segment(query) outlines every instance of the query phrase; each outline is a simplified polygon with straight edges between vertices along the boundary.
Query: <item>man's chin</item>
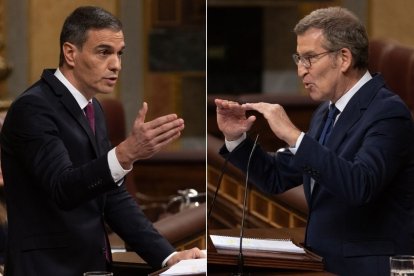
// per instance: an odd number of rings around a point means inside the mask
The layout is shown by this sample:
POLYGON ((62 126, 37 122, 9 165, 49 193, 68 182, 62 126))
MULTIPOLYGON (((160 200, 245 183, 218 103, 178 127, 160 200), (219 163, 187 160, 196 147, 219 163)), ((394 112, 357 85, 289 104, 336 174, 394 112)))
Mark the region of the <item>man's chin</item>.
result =
POLYGON ((112 94, 114 91, 114 86, 105 86, 107 87, 102 87, 104 88, 100 89, 99 93, 102 94, 112 94))
POLYGON ((307 90, 308 93, 310 98, 314 101, 322 101, 320 94, 315 91, 313 91, 311 89, 307 90))

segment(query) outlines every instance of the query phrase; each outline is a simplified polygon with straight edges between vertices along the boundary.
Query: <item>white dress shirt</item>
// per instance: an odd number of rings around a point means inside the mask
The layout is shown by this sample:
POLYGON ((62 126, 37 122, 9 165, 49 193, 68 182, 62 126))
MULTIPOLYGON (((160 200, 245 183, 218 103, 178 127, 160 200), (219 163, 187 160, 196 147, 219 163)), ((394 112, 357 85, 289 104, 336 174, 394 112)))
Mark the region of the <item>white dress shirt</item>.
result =
MULTIPOLYGON (((108 162, 111 174, 115 182, 119 185, 123 183, 118 183, 126 174, 132 170, 132 168, 128 170, 124 170, 120 164, 116 156, 115 149, 114 148, 108 152, 107 157, 108 162)), ((82 110, 85 108, 90 100, 86 99, 81 92, 74 87, 66 78, 58 68, 54 74, 65 86, 70 92, 73 96, 82 110)))

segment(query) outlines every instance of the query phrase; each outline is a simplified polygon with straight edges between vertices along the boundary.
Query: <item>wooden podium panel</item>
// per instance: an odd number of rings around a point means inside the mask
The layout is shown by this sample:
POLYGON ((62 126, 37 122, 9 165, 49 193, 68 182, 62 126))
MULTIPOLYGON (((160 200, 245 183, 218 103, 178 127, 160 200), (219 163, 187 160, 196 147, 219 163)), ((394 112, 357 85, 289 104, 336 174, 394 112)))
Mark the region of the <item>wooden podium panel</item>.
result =
MULTIPOLYGON (((243 250, 244 267, 244 271, 252 273, 255 275, 281 275, 301 275, 334 275, 323 271, 323 265, 322 258, 308 251, 304 254, 281 253, 271 252, 261 252, 249 250, 243 250)), ((208 241, 208 275, 226 275, 221 273, 237 272, 239 250, 230 250, 216 249, 209 238, 208 241)), ((273 228, 269 229, 245 229, 244 233, 244 237, 255 238, 290 239, 295 243, 299 245, 303 243, 305 228, 273 228)), ((210 230, 210 234, 239 237, 240 233, 239 229, 225 229, 220 230, 210 230)))

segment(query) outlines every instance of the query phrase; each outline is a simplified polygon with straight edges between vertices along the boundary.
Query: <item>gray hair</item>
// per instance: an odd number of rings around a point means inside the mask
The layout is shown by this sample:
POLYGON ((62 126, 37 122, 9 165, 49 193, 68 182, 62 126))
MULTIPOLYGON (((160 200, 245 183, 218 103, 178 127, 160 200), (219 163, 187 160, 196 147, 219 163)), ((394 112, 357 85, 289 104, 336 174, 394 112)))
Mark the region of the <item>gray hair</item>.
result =
POLYGON ((330 8, 317 9, 306 16, 298 22, 294 29, 295 35, 301 35, 311 28, 322 29, 327 44, 323 45, 323 47, 330 51, 336 51, 345 48, 349 49, 352 54, 354 62, 353 67, 359 69, 366 69, 368 66, 368 50, 369 46, 368 41, 368 36, 365 27, 357 17, 353 13, 346 9, 341 7, 328 7, 330 8))

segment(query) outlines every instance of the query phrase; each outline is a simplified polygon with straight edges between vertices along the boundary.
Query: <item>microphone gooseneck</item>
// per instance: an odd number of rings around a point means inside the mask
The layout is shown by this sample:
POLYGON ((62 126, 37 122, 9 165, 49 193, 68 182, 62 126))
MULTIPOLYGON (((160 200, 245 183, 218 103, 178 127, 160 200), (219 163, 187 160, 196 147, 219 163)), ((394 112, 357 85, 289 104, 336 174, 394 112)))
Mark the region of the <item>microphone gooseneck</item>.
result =
POLYGON ((212 210, 214 206, 215 202, 218 192, 219 191, 223 176, 224 176, 226 167, 227 167, 227 164, 231 156, 231 154, 237 149, 235 149, 229 153, 224 162, 221 168, 221 172, 217 182, 216 189, 210 205, 208 212, 207 218, 207 222, 209 222, 212 210))
POLYGON ((240 236, 239 253, 238 258, 238 272, 237 274, 233 274, 234 276, 238 275, 239 276, 243 275, 244 260, 242 246, 244 234, 244 230, 245 214, 247 203, 248 186, 249 180, 249 172, 250 164, 252 156, 257 144, 257 142, 259 135, 257 134, 248 159, 246 170, 245 188, 243 202, 242 219, 241 223, 240 236))

